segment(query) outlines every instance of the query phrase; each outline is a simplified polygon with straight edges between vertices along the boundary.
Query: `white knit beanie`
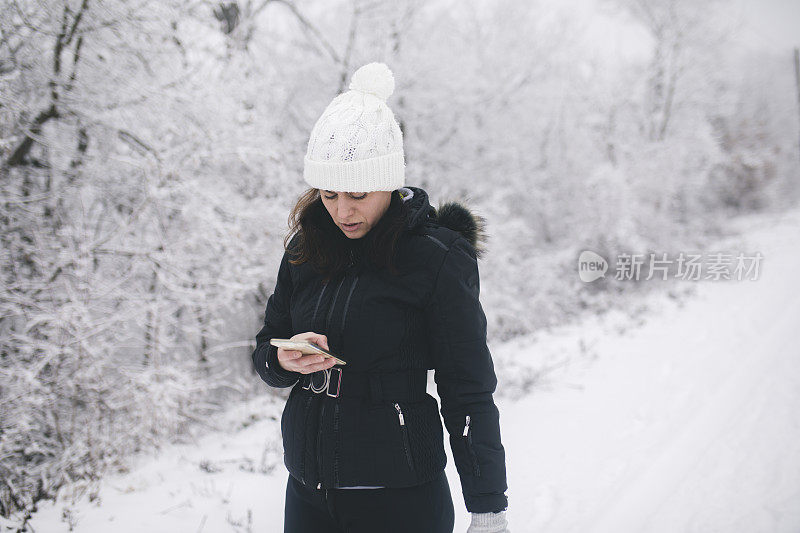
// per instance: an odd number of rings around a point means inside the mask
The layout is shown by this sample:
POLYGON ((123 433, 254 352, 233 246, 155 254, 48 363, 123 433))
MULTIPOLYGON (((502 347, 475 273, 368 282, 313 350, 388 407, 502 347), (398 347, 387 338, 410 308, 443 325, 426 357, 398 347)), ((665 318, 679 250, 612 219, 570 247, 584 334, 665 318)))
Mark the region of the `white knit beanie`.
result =
POLYGON ((395 86, 393 74, 386 64, 374 62, 363 66, 354 73, 347 91, 336 96, 324 111, 312 129, 304 162, 304 179, 310 186, 323 190, 350 192, 393 191, 405 185, 405 168, 402 133, 393 113, 386 104, 387 98, 393 93, 395 86))

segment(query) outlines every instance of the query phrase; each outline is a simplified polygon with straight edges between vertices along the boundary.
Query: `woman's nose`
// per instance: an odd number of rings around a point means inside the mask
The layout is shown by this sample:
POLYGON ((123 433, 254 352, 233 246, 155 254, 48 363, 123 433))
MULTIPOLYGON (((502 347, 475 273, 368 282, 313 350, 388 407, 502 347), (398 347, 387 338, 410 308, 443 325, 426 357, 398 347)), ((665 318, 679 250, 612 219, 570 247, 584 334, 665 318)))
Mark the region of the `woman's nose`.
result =
POLYGON ((337 208, 340 219, 345 219, 352 213, 353 209, 353 204, 349 201, 340 199, 337 203, 337 208))

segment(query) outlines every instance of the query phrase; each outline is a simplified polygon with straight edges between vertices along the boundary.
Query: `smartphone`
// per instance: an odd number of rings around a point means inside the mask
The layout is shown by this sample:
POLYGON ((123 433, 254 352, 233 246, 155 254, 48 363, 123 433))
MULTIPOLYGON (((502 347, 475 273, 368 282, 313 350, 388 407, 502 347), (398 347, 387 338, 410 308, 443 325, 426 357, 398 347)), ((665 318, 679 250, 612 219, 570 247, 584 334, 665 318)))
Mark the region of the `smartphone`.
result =
POLYGON ((312 342, 307 340, 295 340, 274 338, 270 340, 270 344, 279 348, 282 348, 286 350, 299 351, 304 354, 315 354, 322 355, 327 358, 331 358, 341 365, 346 365, 347 363, 335 355, 312 342))

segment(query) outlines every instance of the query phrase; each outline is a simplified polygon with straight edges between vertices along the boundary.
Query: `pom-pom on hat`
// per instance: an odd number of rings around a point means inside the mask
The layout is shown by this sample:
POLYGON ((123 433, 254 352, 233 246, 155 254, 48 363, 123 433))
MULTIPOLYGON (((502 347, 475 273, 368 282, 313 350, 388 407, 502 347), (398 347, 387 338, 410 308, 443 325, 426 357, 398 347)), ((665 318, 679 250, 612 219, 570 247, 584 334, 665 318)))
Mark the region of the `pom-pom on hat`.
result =
POLYGON ((312 129, 304 162, 304 179, 310 186, 324 190, 351 192, 392 191, 405 185, 405 169, 402 134, 400 128, 386 102, 394 91, 395 85, 393 74, 385 63, 373 62, 360 67, 353 75, 347 91, 336 96, 324 111, 312 129))

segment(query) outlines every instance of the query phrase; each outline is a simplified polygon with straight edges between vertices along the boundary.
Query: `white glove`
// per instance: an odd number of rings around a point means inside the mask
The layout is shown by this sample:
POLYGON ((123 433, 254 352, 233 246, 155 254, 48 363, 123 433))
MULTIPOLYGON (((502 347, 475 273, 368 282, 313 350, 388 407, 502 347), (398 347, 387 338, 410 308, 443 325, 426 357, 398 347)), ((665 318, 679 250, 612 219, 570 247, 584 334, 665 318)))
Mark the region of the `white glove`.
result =
POLYGON ((497 513, 492 512, 484 513, 471 513, 471 523, 466 533, 511 533, 509 529, 505 510, 497 513))

